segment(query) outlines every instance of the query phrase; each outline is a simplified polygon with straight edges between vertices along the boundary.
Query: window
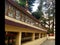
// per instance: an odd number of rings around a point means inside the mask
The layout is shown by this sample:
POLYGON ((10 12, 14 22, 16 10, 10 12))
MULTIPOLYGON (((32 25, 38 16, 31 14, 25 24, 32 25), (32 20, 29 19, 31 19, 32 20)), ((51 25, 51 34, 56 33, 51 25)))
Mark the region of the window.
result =
POLYGON ((32 33, 22 32, 22 41, 20 42, 24 43, 32 40, 32 33))

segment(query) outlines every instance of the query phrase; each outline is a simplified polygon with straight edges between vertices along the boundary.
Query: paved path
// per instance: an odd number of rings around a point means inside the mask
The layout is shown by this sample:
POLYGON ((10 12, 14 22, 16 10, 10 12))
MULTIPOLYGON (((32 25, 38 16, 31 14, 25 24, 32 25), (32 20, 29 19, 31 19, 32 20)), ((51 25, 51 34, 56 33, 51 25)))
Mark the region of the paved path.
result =
POLYGON ((45 42, 40 45, 55 45, 55 40, 46 40, 45 42))

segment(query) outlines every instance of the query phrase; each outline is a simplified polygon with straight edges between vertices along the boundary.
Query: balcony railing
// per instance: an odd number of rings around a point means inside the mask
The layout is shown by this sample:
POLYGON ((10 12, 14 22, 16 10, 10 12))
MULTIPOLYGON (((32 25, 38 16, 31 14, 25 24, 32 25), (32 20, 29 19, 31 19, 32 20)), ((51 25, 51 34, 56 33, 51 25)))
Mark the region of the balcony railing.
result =
MULTIPOLYGON (((29 16, 20 10, 9 3, 5 1, 5 15, 7 15, 7 16, 15 19, 26 23, 40 28, 43 28, 40 23, 41 22, 36 21, 34 17, 33 18, 29 17, 32 15, 29 16)), ((19 6, 19 8, 20 8, 20 7, 19 6)))

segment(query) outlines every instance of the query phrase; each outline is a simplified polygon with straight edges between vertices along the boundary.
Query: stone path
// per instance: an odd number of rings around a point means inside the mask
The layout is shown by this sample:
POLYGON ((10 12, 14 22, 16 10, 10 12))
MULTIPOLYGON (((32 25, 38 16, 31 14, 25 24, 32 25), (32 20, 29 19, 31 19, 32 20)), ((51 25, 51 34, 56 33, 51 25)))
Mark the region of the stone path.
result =
POLYGON ((55 45, 55 40, 53 40, 49 39, 51 40, 47 40, 43 43, 40 45, 55 45))

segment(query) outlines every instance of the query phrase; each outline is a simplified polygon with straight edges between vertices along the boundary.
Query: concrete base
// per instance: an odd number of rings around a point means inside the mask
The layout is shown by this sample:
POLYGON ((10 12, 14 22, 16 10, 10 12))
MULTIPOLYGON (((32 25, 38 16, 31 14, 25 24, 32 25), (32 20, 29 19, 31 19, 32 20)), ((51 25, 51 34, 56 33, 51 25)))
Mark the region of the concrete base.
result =
POLYGON ((49 36, 48 39, 55 39, 55 36, 49 36))
POLYGON ((22 44, 23 45, 38 45, 42 44, 46 39, 47 41, 47 37, 44 37, 33 41, 22 44))

